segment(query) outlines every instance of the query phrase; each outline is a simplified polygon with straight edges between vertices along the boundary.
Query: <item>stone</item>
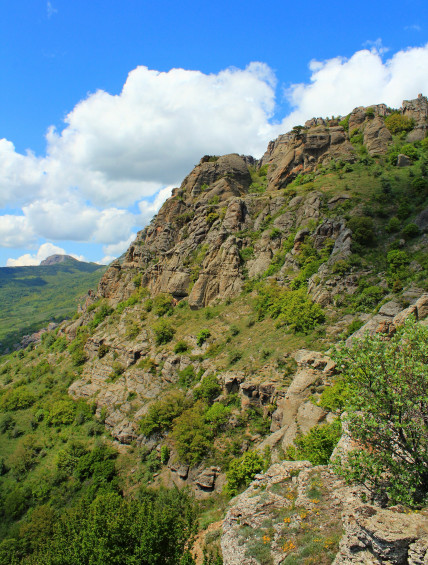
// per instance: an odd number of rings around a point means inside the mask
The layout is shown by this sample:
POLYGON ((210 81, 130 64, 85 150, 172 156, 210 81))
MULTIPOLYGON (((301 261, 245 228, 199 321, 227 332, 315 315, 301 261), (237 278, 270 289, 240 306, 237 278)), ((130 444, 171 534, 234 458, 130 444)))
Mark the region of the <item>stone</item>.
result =
POLYGON ((340 543, 339 551, 332 565, 371 564, 383 564, 398 565, 423 563, 428 551, 428 518, 414 513, 408 514, 399 509, 384 509, 368 504, 362 504, 346 508, 343 515, 345 534, 340 543))
POLYGON ((411 159, 407 156, 403 154, 399 154, 397 158, 397 164, 396 162, 397 167, 401 167, 399 168, 410 166, 412 163, 411 159))
POLYGON ((414 221, 414 222, 422 232, 428 232, 428 207, 421 212, 417 215, 414 221))
POLYGON ((364 129, 364 142, 370 155, 380 155, 386 153, 392 140, 392 135, 386 127, 382 118, 376 116, 375 118, 367 122, 364 129))
POLYGON ((195 480, 195 483, 199 489, 206 491, 210 491, 214 490, 216 478, 220 471, 219 467, 210 467, 210 468, 203 470, 198 476, 195 480))

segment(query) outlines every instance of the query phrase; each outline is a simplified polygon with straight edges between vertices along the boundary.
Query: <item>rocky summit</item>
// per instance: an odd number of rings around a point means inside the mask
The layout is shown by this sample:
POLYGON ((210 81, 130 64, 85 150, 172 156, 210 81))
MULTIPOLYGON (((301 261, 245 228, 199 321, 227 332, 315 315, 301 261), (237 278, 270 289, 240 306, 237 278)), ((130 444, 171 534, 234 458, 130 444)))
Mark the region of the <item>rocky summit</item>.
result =
MULTIPOLYGON (((391 505, 362 484, 355 484, 335 472, 335 464, 358 445, 347 427, 341 370, 332 348, 340 341, 339 351, 373 335, 379 344, 392 342, 408 324, 426 327, 428 312, 428 99, 421 95, 396 110, 383 104, 356 108, 346 117, 314 118, 271 141, 261 159, 240 155, 204 156, 121 257, 112 263, 73 319, 44 334, 38 347, 2 362, 2 405, 25 387, 22 427, 34 421, 34 430, 46 428, 50 444, 42 447, 58 468, 52 482, 74 488, 77 475, 93 481, 77 460, 90 455, 94 436, 115 449, 121 494, 132 498, 140 487, 189 487, 201 510, 198 534, 190 550, 196 563, 208 565, 319 563, 428 564, 428 516, 420 503, 418 514, 407 503, 391 505), (58 447, 56 442, 76 440, 81 447, 58 447), (53 397, 42 406, 42 393, 53 397)), ((30 480, 37 467, 33 460, 18 480, 30 480)), ((32 524, 24 509, 17 518, 32 524)))

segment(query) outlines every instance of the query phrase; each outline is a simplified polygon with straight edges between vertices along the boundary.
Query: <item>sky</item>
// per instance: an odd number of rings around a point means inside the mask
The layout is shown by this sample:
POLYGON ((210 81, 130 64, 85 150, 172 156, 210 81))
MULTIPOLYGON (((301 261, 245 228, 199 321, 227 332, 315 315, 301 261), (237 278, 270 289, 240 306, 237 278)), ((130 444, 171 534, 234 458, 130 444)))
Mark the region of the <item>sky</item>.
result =
POLYGON ((66 253, 82 260, 106 263, 121 255, 170 194, 205 154, 239 153, 262 157, 269 141, 314 116, 346 115, 355 107, 383 103, 399 108, 403 99, 415 98, 419 92, 428 95, 428 4, 426 0, 400 1, 288 1, 243 2, 219 0, 215 3, 132 0, 0 0, 0 266, 36 265, 52 253, 66 253))

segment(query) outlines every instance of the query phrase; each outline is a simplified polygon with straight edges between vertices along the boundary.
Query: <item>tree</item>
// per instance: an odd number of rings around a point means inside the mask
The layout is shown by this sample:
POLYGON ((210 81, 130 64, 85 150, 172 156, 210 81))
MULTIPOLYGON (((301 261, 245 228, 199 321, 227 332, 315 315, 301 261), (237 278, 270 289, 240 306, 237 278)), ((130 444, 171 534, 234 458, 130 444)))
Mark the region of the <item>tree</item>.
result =
POLYGON ((379 334, 354 341, 351 347, 336 351, 334 356, 349 392, 347 396, 348 425, 351 438, 359 445, 358 449, 351 451, 336 469, 349 481, 363 483, 375 496, 388 497, 389 503, 401 503, 416 507, 428 503, 428 328, 409 319, 390 340, 379 334))

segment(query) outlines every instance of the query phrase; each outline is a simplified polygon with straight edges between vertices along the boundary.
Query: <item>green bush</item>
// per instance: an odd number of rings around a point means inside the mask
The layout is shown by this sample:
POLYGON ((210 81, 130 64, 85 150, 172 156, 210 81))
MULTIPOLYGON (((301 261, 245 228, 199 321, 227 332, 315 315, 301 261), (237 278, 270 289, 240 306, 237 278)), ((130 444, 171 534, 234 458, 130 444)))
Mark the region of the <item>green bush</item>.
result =
POLYGON ((428 501, 428 424, 427 420, 428 404, 428 328, 409 318, 388 341, 378 334, 355 340, 350 347, 343 347, 334 353, 334 359, 341 370, 344 383, 350 389, 346 407, 349 432, 353 440, 360 446, 348 455, 345 461, 338 465, 337 469, 348 481, 365 484, 375 496, 387 496, 391 504, 400 503, 414 507, 426 505, 428 501))
POLYGON ((359 294, 355 295, 354 299, 354 303, 357 310, 361 310, 370 309, 376 306, 382 299, 385 293, 385 291, 382 287, 378 286, 369 286, 364 288, 359 294))
POLYGON ((94 331, 99 324, 107 317, 113 312, 113 310, 106 301, 101 301, 99 306, 93 318, 89 324, 89 330, 94 331))
POLYGON ((414 146, 410 144, 406 144, 402 146, 395 146, 390 149, 388 153, 388 158, 389 162, 393 165, 397 164, 398 155, 403 154, 407 156, 412 161, 416 161, 418 158, 418 153, 414 146))
POLYGON ((207 329, 202 329, 196 336, 197 344, 200 348, 211 335, 210 331, 207 329))
POLYGON ((402 235, 405 239, 411 239, 416 237, 420 235, 420 231, 418 227, 415 223, 409 223, 403 228, 402 233, 401 231, 402 235))
POLYGON ((160 345, 168 343, 174 338, 175 330, 172 325, 168 321, 164 319, 159 319, 153 326, 153 330, 154 332, 156 345, 160 345))
POLYGON ((205 412, 204 416, 205 422, 211 426, 216 434, 227 422, 231 411, 230 407, 226 407, 223 403, 216 402, 205 412))
POLYGON ((53 403, 48 412, 46 419, 46 423, 51 426, 55 426, 68 425, 72 424, 74 420, 76 410, 76 406, 74 402, 68 399, 63 400, 59 400, 53 403))
POLYGON ((219 396, 222 390, 220 385, 217 379, 214 375, 206 375, 202 380, 199 386, 194 389, 194 395, 195 399, 203 399, 206 403, 211 404, 215 398, 219 396))
POLYGON ((173 420, 180 415, 187 406, 185 396, 181 391, 174 391, 167 394, 160 400, 154 402, 149 408, 147 414, 142 417, 139 424, 141 433, 147 437, 156 432, 161 432, 169 430, 172 426, 173 420))
POLYGON ((414 126, 414 120, 403 115, 399 113, 394 113, 385 118, 385 125, 392 134, 394 135, 404 131, 410 131, 414 126))
POLYGON ((388 233, 394 233, 399 231, 401 227, 402 223, 397 217, 391 217, 388 222, 385 228, 388 233))
MULTIPOLYGON (((187 491, 176 489, 169 490, 162 489, 158 491, 142 491, 137 499, 124 499, 116 492, 103 492, 93 500, 83 499, 73 506, 67 508, 61 516, 54 522, 52 535, 40 541, 40 545, 31 558, 31 562, 46 565, 106 564, 113 565, 121 565, 127 563, 149 563, 190 565, 188 549, 191 545, 197 523, 194 503, 187 491)), ((21 559, 10 552, 15 551, 13 544, 9 546, 9 563, 19 563, 21 559)))
POLYGON ((375 234, 374 229, 374 222, 372 218, 367 216, 355 216, 348 220, 347 225, 352 232, 354 241, 362 245, 370 245, 373 243, 375 234))
POLYGON ((187 388, 193 384, 195 382, 196 378, 196 374, 193 365, 188 365, 186 368, 181 371, 178 372, 178 383, 182 386, 187 388))
POLYGON ((254 478, 256 474, 261 472, 265 466, 265 460, 259 452, 255 451, 248 451, 241 457, 232 461, 226 474, 227 482, 225 489, 229 495, 234 496, 241 490, 248 486, 254 478))
POLYGON ((303 288, 296 290, 287 290, 272 282, 271 284, 259 286, 259 295, 256 302, 256 306, 258 313, 258 318, 262 319, 267 315, 278 320, 277 326, 286 326, 292 331, 306 333, 313 329, 318 324, 323 322, 325 318, 322 308, 308 297, 306 292, 303 288))
POLYGON ((174 347, 174 353, 177 354, 186 352, 189 348, 188 343, 183 340, 181 340, 177 342, 174 347))
POLYGON ((206 405, 202 400, 198 400, 195 405, 183 412, 180 416, 175 419, 172 434, 175 441, 178 454, 181 460, 192 466, 200 462, 208 455, 212 448, 212 442, 214 434, 213 428, 206 423, 204 416, 206 405))
POLYGON ((156 296, 153 301, 153 310, 154 314, 160 317, 166 315, 166 314, 170 315, 173 310, 173 298, 170 294, 162 293, 156 296))
POLYGON ((285 454, 285 459, 296 460, 308 460, 314 465, 323 465, 328 464, 331 455, 341 435, 341 428, 340 419, 328 424, 322 424, 314 427, 306 434, 297 438, 294 442, 294 445, 287 448, 285 454))
POLYGON ((168 462, 170 455, 170 451, 168 447, 169 446, 163 445, 161 448, 160 458, 163 465, 166 465, 168 462))
POLYGON ((15 411, 24 409, 28 408, 35 402, 35 398, 32 392, 30 392, 26 387, 22 386, 21 387, 13 388, 6 391, 3 395, 0 400, 0 407, 2 411, 15 411))

